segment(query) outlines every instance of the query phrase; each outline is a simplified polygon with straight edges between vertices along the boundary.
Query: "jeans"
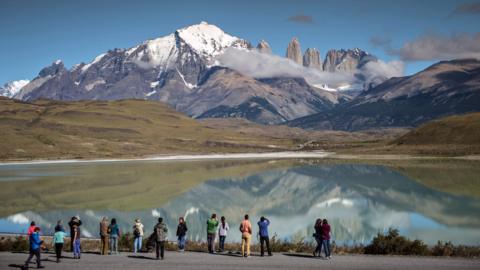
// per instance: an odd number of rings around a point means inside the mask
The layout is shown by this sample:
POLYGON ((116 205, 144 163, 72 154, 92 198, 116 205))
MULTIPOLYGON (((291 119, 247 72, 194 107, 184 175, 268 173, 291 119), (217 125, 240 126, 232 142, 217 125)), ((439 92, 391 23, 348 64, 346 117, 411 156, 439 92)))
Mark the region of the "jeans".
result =
POLYGON ((116 236, 111 236, 110 239, 110 247, 111 253, 118 253, 118 236, 114 235, 116 236))
POLYGON ((134 253, 138 253, 137 252, 141 251, 142 247, 142 236, 138 236, 134 238, 134 253))
POLYGON ((322 242, 323 248, 324 248, 326 257, 330 257, 331 253, 330 255, 330 240, 328 239, 326 240, 325 238, 322 242))
POLYGON ((55 243, 55 251, 57 260, 59 260, 61 257, 63 247, 63 243, 55 243))
POLYGON ((74 252, 74 257, 76 257, 80 258, 81 253, 80 246, 80 239, 76 239, 74 242, 74 247, 73 254, 74 252))
POLYGON ((251 235, 248 233, 243 233, 242 236, 242 256, 250 256, 250 245, 251 235), (246 247, 246 254, 245 251, 245 245, 246 247))
POLYGON ((185 235, 181 236, 178 236, 178 246, 179 250, 183 250, 185 249, 186 237, 185 235))
POLYGON ((315 253, 318 254, 319 257, 321 254, 322 247, 323 243, 323 241, 321 237, 315 237, 315 239, 317 243, 316 250, 315 248, 315 253))
POLYGON ((214 253, 215 246, 215 242, 216 234, 214 233, 207 233, 207 241, 208 249, 209 253, 214 253))
POLYGON ((108 236, 101 236, 101 255, 107 255, 108 251, 108 236))
POLYGON ((40 252, 40 248, 39 248, 35 250, 30 249, 30 251, 29 256, 25 263, 25 265, 28 269, 28 265, 33 257, 34 255, 36 258, 37 267, 41 266, 40 252))
POLYGON ((157 259, 161 257, 163 260, 164 256, 164 251, 165 245, 165 241, 156 241, 156 257, 157 259))
POLYGON ((224 246, 226 238, 226 236, 224 236, 220 235, 219 238, 219 247, 220 251, 224 252, 222 251, 224 251, 224 246))
POLYGON ((269 237, 267 236, 260 236, 261 250, 261 256, 264 256, 264 244, 266 244, 267 251, 269 255, 272 255, 269 243, 269 237))

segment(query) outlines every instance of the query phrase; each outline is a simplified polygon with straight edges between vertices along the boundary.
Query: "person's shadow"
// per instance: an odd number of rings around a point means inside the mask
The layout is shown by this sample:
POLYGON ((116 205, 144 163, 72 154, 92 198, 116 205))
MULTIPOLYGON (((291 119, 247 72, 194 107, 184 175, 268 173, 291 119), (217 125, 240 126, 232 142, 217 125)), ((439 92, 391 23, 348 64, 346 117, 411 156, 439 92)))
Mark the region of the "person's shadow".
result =
POLYGON ((128 258, 139 259, 151 260, 155 260, 157 259, 153 257, 149 257, 142 255, 134 256, 136 255, 131 255, 127 256, 128 258))

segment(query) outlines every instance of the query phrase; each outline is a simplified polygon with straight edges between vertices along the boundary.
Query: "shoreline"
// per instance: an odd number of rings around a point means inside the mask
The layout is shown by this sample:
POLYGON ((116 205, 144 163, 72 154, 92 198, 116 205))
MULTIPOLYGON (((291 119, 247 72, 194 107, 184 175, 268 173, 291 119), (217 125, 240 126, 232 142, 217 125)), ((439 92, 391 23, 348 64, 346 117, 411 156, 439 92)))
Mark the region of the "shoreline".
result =
POLYGON ((331 152, 321 151, 285 151, 281 152, 250 153, 235 153, 213 154, 163 155, 148 156, 140 158, 96 159, 73 159, 41 160, 43 159, 24 161, 1 161, 0 166, 17 165, 55 164, 86 163, 97 163, 120 162, 151 161, 189 161, 212 160, 224 160, 247 159, 283 159, 306 158, 325 158, 331 155, 331 152))
POLYGON ((308 158, 326 159, 347 160, 357 160, 361 159, 366 160, 411 160, 451 159, 475 161, 480 161, 480 155, 450 156, 421 156, 401 154, 344 154, 319 150, 313 151, 288 151, 274 152, 246 153, 200 154, 175 154, 155 155, 136 158, 84 159, 45 159, 17 161, 0 161, 0 166, 19 165, 65 164, 82 163, 100 163, 123 162, 152 161, 191 161, 214 160, 270 159, 285 159, 308 158))

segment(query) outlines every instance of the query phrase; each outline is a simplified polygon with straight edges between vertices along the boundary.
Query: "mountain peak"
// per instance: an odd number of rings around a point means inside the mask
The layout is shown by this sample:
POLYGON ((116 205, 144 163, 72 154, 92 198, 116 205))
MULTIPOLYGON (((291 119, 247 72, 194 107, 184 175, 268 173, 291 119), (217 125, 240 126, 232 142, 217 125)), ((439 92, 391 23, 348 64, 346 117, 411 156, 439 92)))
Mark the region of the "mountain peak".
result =
POLYGON ((0 96, 3 96, 11 98, 16 94, 26 85, 31 81, 27 80, 16 80, 18 81, 13 81, 6 83, 5 84, 2 88, 0 85, 0 96))
POLYGON ((224 32, 223 30, 216 26, 203 21, 198 24, 193 25, 182 28, 176 31, 177 35, 186 43, 192 47, 196 51, 200 54, 210 56, 214 56, 221 52, 227 47, 231 46, 236 41, 240 39, 230 35, 224 32))

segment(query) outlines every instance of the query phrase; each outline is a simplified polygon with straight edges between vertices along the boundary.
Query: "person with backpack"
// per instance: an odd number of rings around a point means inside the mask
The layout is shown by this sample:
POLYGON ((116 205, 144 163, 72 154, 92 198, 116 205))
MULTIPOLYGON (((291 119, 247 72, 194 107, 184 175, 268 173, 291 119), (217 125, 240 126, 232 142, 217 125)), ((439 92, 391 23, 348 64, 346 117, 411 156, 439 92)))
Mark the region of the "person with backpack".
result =
POLYGON ((178 223, 176 234, 178 242, 178 247, 180 252, 184 252, 185 248, 186 237, 186 233, 188 229, 184 219, 185 218, 181 217, 179 219, 179 225, 178 223))
POLYGON ((108 241, 109 237, 108 232, 109 226, 107 217, 103 217, 99 225, 99 229, 101 241, 101 252, 100 250, 101 255, 107 255, 108 253, 108 241))
POLYGON ((55 226, 55 232, 53 238, 53 242, 55 250, 56 256, 56 262, 59 263, 61 258, 63 246, 64 244, 64 239, 66 235, 66 234, 62 229, 62 228, 57 226, 56 228, 55 226))
POLYGON ((118 254, 118 239, 120 236, 120 232, 119 227, 117 223, 115 218, 112 218, 111 222, 108 228, 110 247, 110 254, 118 254))
POLYGON ((331 259, 330 246, 330 236, 331 228, 329 224, 328 223, 327 219, 323 219, 322 226, 322 244, 325 251, 325 255, 327 259, 331 259))
POLYGON ((215 245, 215 241, 217 230, 218 225, 219 223, 217 217, 215 213, 213 213, 210 219, 207 220, 207 239, 208 251, 211 255, 212 254, 214 253, 215 245))
POLYGON ((74 235, 74 230, 73 226, 77 225, 76 226, 80 229, 80 228, 78 227, 82 225, 82 221, 81 221, 79 216, 77 215, 78 216, 73 216, 68 224, 70 228, 70 239, 71 237, 70 245, 70 249, 73 253, 74 247, 73 237, 74 235))
POLYGON ((250 255, 250 244, 252 232, 252 228, 251 224, 249 220, 249 216, 247 213, 244 217, 244 219, 241 223, 239 229, 242 234, 242 256, 245 257, 249 257, 250 255), (245 254, 245 250, 246 248, 246 252, 245 254))
POLYGON ((229 228, 229 226, 224 216, 222 216, 218 232, 219 236, 219 250, 220 252, 224 252, 225 249, 224 246, 226 238, 229 228))
POLYGON ((156 259, 159 260, 159 259, 163 260, 164 258, 165 241, 166 241, 168 229, 166 224, 163 222, 163 218, 159 217, 158 219, 158 223, 156 224, 154 228, 154 232, 156 237, 156 259))
POLYGON ((81 249, 80 247, 81 243, 80 236, 81 238, 80 229, 78 225, 74 225, 73 227, 73 231, 74 231, 72 239, 73 245, 73 249, 74 259, 80 259, 81 257, 81 249))
POLYGON ((267 252, 268 252, 268 256, 272 256, 272 253, 270 248, 269 241, 268 226, 270 225, 270 221, 266 218, 262 216, 260 219, 261 220, 257 223, 259 227, 259 232, 261 247, 261 255, 263 258, 264 254, 264 244, 266 244, 267 252))
POLYGON ((29 238, 29 248, 30 246, 29 252, 29 256, 24 265, 25 268, 28 268, 30 262, 34 255, 36 258, 37 268, 44 268, 41 264, 41 246, 43 242, 40 238, 40 229, 39 227, 35 227, 29 238))
POLYGON ((134 244, 134 254, 137 255, 137 252, 141 251, 142 247, 142 243, 144 232, 144 225, 139 221, 141 220, 137 218, 135 221, 133 228, 134 244))
POLYGON ((314 228, 315 233, 313 235, 317 243, 317 245, 314 251, 313 252, 313 256, 315 257, 318 256, 316 255, 321 256, 321 252, 323 243, 322 234, 323 234, 322 229, 322 219, 320 218, 318 218, 315 223, 314 228))

